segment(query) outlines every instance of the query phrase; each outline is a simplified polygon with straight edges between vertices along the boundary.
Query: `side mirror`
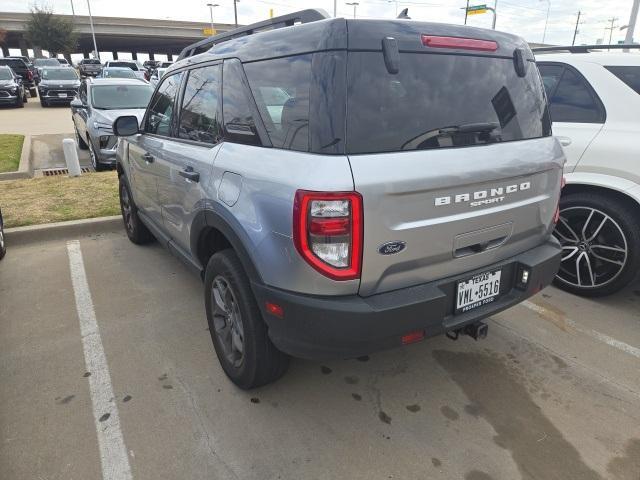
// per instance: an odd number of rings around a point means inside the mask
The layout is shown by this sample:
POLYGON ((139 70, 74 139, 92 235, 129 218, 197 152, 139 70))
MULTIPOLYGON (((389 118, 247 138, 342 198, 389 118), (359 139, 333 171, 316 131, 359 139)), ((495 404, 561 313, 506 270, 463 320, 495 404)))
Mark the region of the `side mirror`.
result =
POLYGON ((139 127, 138 120, 136 116, 119 116, 113 123, 113 131, 116 136, 130 136, 139 133, 139 127))
POLYGON ((74 98, 70 103, 70 107, 73 108, 84 108, 84 104, 82 102, 79 98, 74 98))

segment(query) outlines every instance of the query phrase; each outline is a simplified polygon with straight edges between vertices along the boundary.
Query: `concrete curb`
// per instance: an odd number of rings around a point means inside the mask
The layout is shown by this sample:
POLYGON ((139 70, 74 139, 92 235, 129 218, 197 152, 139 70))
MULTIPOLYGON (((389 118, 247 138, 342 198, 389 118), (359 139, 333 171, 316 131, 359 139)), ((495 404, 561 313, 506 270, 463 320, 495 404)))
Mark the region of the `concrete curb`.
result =
POLYGON ((0 181, 5 180, 10 180, 27 178, 31 178, 33 175, 31 159, 31 144, 32 142, 31 135, 27 134, 24 137, 22 150, 18 169, 17 171, 0 173, 0 181))
POLYGON ((95 234, 119 231, 123 229, 123 225, 122 216, 113 216, 96 218, 54 223, 5 229, 5 235, 7 246, 16 245, 22 245, 53 240, 60 240, 95 234))

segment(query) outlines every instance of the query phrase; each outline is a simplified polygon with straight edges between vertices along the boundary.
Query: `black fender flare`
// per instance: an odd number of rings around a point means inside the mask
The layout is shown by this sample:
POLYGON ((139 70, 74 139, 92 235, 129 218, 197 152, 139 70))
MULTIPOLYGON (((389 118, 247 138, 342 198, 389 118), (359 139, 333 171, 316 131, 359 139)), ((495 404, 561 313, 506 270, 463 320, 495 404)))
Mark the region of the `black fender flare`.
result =
MULTIPOLYGON (((202 206, 194 217, 191 228, 190 241, 190 247, 193 257, 199 261, 198 255, 199 243, 202 232, 208 228, 214 228, 223 234, 232 246, 239 258, 245 271, 252 282, 263 283, 262 278, 249 251, 247 247, 250 243, 248 236, 243 230, 237 220, 225 209, 216 203, 212 202, 207 202, 207 204, 202 206)), ((202 269, 203 279, 206 265, 202 265, 202 269)))

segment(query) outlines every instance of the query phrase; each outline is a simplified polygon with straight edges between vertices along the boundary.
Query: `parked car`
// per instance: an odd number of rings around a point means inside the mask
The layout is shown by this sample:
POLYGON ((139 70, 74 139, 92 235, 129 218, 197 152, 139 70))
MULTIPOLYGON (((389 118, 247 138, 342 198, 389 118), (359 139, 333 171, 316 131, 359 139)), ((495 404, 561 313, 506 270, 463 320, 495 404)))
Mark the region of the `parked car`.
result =
POLYGON ((1 260, 5 257, 6 253, 6 246, 4 234, 4 223, 1 208, 0 211, 0 260, 1 260))
POLYGON ((165 68, 157 68, 153 73, 151 76, 149 81, 151 85, 155 87, 158 83, 159 81, 165 73, 167 69, 165 68))
POLYGON ((26 90, 21 77, 15 74, 11 68, 7 66, 0 66, 0 105, 13 105, 17 107, 23 107, 27 100, 26 90))
POLYGON ((286 369, 289 355, 311 359, 348 358, 414 342, 443 333, 481 338, 488 332, 483 319, 528 298, 552 281, 560 263, 561 247, 552 236, 559 201, 564 157, 560 143, 553 137, 542 83, 528 44, 517 36, 485 29, 416 21, 328 18, 319 10, 305 10, 214 36, 187 47, 161 79, 143 118, 122 115, 114 123, 114 133, 120 136, 116 155, 122 213, 129 240, 140 245, 155 237, 204 279, 205 307, 215 350, 226 374, 240 388, 252 388, 277 379, 286 369), (287 96, 268 93, 286 90, 287 96))
POLYGON ((123 67, 105 67, 95 78, 128 78, 141 80, 135 72, 129 68, 123 67))
POLYGON ((37 70, 33 64, 31 59, 27 56, 21 56, 15 55, 17 56, 8 56, 3 58, 14 58, 23 60, 31 72, 34 77, 34 80, 36 84, 39 82, 39 79, 37 70))
POLYGON ((564 47, 539 52, 537 60, 549 100, 554 134, 558 136, 564 147, 567 158, 565 173, 567 184, 562 194, 560 220, 554 234, 563 245, 563 261, 555 283, 566 291, 585 296, 601 296, 619 291, 632 281, 640 269, 640 148, 637 141, 640 135, 640 54, 590 50, 622 47, 616 46, 573 47, 573 54, 564 47))
POLYGON ((56 58, 60 65, 66 67, 71 67, 71 64, 64 58, 56 58))
POLYGON ((101 72, 102 68, 102 63, 97 59, 86 58, 79 61, 78 64, 78 71, 82 77, 91 76, 96 76, 101 72))
POLYGON ((0 58, 0 66, 7 66, 11 68, 15 74, 19 75, 22 78, 24 87, 28 89, 31 97, 36 97, 37 93, 35 78, 36 77, 30 67, 24 60, 17 58, 0 58))
POLYGON ((131 69, 140 80, 146 80, 144 76, 144 70, 136 61, 130 60, 113 60, 105 62, 104 68, 120 67, 127 68, 131 69))
POLYGON ((41 80, 38 86, 38 90, 41 106, 47 107, 53 104, 69 104, 78 93, 80 85, 80 78, 74 69, 58 65, 57 67, 41 67, 41 80))
POLYGON ((41 69, 44 67, 60 67, 60 64, 56 58, 38 58, 33 61, 33 64, 36 69, 38 73, 39 77, 41 77, 41 69))
POLYGON ((99 171, 115 165, 115 158, 117 139, 113 134, 112 123, 119 115, 131 115, 141 119, 153 90, 149 84, 136 79, 106 79, 89 79, 81 84, 78 95, 71 103, 73 121, 76 138, 79 148, 84 149, 89 149, 90 159, 95 170, 99 171))

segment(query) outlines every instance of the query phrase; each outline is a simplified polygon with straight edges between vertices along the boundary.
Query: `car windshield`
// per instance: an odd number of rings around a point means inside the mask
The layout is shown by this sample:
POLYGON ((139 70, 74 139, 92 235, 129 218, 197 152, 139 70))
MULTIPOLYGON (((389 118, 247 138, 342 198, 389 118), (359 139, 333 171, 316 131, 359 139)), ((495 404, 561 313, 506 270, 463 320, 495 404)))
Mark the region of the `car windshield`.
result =
POLYGON ((92 104, 94 108, 101 109, 125 109, 146 108, 154 89, 150 85, 142 84, 139 85, 101 85, 92 87, 91 92, 92 104))
POLYGON ((102 77, 107 78, 137 78, 135 74, 131 69, 125 68, 106 68, 102 73, 102 77))
POLYGON ((10 70, 5 68, 0 68, 0 80, 12 80, 13 78, 13 76, 10 70))
POLYGON ((75 70, 67 68, 61 69, 63 68, 55 69, 50 69, 44 68, 42 72, 41 76, 43 80, 77 80, 78 77, 75 70))
POLYGON ((607 66, 606 69, 608 70, 637 93, 640 94, 640 66, 607 66))
POLYGON ((135 71, 139 70, 137 64, 130 62, 109 62, 109 67, 124 67, 135 71))
POLYGON ((34 65, 38 67, 49 66, 58 66, 61 64, 55 59, 35 59, 33 63, 34 65))

